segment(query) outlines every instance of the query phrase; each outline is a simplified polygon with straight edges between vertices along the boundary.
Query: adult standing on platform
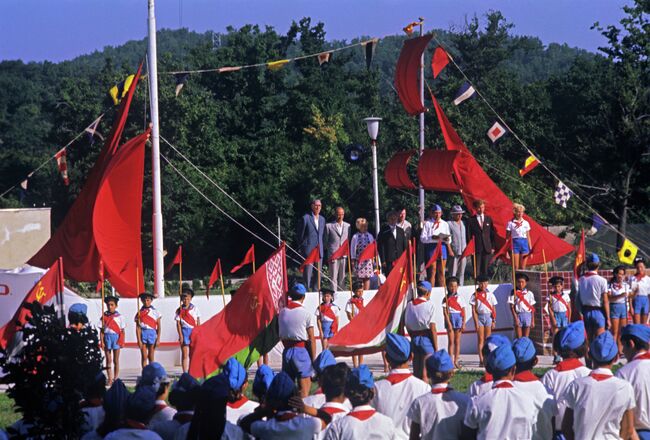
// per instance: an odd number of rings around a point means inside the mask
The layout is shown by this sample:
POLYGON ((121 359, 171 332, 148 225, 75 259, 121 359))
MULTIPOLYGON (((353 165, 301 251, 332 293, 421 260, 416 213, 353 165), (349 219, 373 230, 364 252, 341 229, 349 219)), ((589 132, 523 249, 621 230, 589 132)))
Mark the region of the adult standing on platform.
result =
MULTIPOLYGON (((327 252, 328 261, 332 254, 337 251, 344 242, 349 239, 350 229, 350 224, 344 221, 345 212, 342 206, 335 208, 336 217, 334 221, 326 224, 324 241, 327 252)), ((346 255, 329 263, 332 285, 332 290, 338 291, 340 287, 344 287, 345 283, 347 257, 346 255)))
POLYGON ((587 256, 586 260, 587 272, 578 280, 578 297, 580 312, 584 321, 588 340, 590 343, 607 329, 611 328, 608 288, 607 280, 597 273, 600 263, 599 255, 592 253, 587 256))
POLYGON ((403 207, 398 210, 399 215, 397 226, 403 229, 407 242, 412 236, 412 227, 411 223, 406 220, 406 214, 407 216, 406 208, 403 207))
POLYGON ((436 279, 438 287, 443 285, 443 276, 445 269, 448 256, 454 256, 451 246, 451 236, 448 223, 442 219, 442 209, 440 205, 436 204, 430 208, 430 217, 425 222, 419 238, 424 246, 425 260, 425 266, 433 256, 439 241, 442 240, 441 245, 441 251, 436 261, 430 266, 429 281, 433 287, 436 283, 436 279))
POLYGON ((378 253, 381 261, 382 271, 386 276, 390 273, 394 263, 403 253, 407 246, 407 241, 405 235, 404 230, 397 225, 398 213, 394 211, 390 211, 387 217, 388 224, 380 233, 378 237, 378 253))
POLYGON ((476 211, 476 215, 470 218, 467 225, 469 234, 468 239, 475 238, 477 269, 477 275, 481 275, 488 276, 488 268, 494 249, 494 227, 492 219, 485 214, 485 201, 481 200, 476 200, 473 205, 476 211))
POLYGON ((460 287, 464 285, 464 276, 467 257, 461 258, 461 256, 467 245, 467 232, 465 224, 462 219, 462 216, 465 211, 458 205, 454 205, 451 210, 452 221, 448 222, 451 235, 451 247, 454 254, 451 258, 451 276, 458 278, 460 287))
POLYGON ((355 223, 358 232, 353 235, 350 245, 350 254, 352 259, 353 269, 357 278, 361 280, 363 284, 363 290, 369 290, 369 280, 373 273, 373 261, 372 259, 359 262, 358 259, 365 248, 374 241, 374 237, 368 232, 368 221, 364 218, 358 218, 355 223))
MULTIPOLYGON (((316 199, 311 202, 311 212, 304 215, 298 223, 297 234, 296 236, 299 250, 302 256, 306 258, 315 247, 318 246, 321 259, 318 264, 318 270, 321 270, 322 265, 323 247, 323 241, 326 223, 325 219, 320 214, 322 206, 320 199, 316 199)), ((313 265, 309 264, 305 269, 303 273, 303 277, 304 283, 308 290, 318 290, 314 282, 312 286, 313 272, 313 265)))

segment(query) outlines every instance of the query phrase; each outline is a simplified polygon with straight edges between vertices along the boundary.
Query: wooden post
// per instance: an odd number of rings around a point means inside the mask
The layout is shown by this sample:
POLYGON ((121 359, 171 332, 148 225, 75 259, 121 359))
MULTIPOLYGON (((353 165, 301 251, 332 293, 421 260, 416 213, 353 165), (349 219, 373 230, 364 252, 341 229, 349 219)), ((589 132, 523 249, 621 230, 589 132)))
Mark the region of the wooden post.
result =
POLYGON ((255 273, 256 269, 255 261, 255 257, 253 254, 252 270, 253 274, 255 273))
POLYGON ((182 258, 181 261, 179 263, 179 301, 182 295, 182 258))
MULTIPOLYGON (((320 264, 319 264, 316 266, 317 270, 317 286, 319 293, 321 289, 321 269, 322 265, 320 264)), ((320 261, 316 262, 319 263, 320 263, 320 261)))
POLYGON ((347 263, 348 267, 348 275, 350 288, 351 296, 353 293, 353 287, 352 276, 351 261, 351 257, 349 249, 349 246, 348 249, 347 263))
POLYGON ((223 278, 223 272, 221 269, 220 274, 220 280, 222 296, 223 303, 225 309, 226 304, 225 295, 224 283, 223 278))
POLYGON ((477 263, 476 252, 474 252, 473 257, 473 272, 475 284, 475 291, 476 291, 478 286, 477 277, 477 263))

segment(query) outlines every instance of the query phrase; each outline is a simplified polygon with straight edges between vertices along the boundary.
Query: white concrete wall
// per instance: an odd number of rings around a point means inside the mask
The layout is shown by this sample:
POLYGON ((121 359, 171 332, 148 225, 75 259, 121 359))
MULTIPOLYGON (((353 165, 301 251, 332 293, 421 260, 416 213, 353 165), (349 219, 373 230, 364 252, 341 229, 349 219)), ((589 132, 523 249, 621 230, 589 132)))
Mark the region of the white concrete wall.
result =
POLYGON ((23 209, 0 209, 0 269, 8 269, 17 267, 23 264, 30 258, 49 240, 51 232, 50 227, 50 208, 27 208, 23 209))

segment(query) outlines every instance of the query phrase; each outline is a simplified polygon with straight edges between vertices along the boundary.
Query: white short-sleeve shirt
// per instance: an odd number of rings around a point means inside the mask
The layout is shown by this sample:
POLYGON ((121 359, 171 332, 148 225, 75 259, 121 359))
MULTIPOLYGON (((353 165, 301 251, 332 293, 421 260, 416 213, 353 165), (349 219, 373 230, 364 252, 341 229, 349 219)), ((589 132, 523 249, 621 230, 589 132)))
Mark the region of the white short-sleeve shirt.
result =
POLYGON ((104 333, 107 334, 119 334, 115 331, 110 327, 109 327, 107 323, 110 318, 115 322, 120 330, 124 330, 126 326, 126 321, 120 313, 116 311, 112 314, 108 314, 106 311, 104 315, 105 322, 100 321, 100 328, 103 326, 104 333))
MULTIPOLYGON (((534 308, 529 308, 524 302, 520 300, 518 296, 513 292, 508 298, 508 303, 515 305, 515 313, 533 312, 534 308)), ((535 298, 533 293, 527 289, 522 290, 523 297, 532 307, 536 303, 535 298)))
POLYGON ((145 321, 140 319, 140 315, 147 315, 152 318, 154 322, 161 318, 162 316, 158 310, 152 306, 148 308, 142 307, 139 311, 135 318, 135 322, 139 324, 142 329, 150 329, 157 330, 157 323, 155 327, 146 323, 145 321))
POLYGON ((483 377, 473 382, 468 389, 468 395, 472 398, 478 397, 483 394, 492 389, 493 381, 491 376, 486 373, 483 377))
POLYGON ((626 303, 627 295, 631 292, 630 286, 624 279, 621 283, 609 282, 608 290, 612 296, 616 296, 623 295, 618 298, 613 299, 609 298, 609 303, 626 303))
POLYGON ((438 221, 434 221, 433 218, 425 221, 420 237, 422 243, 426 244, 437 243, 441 233, 442 234, 449 237, 445 240, 446 243, 451 244, 451 234, 449 224, 445 221, 441 219, 438 221))
POLYGON ((460 439, 463 426, 463 421, 465 412, 471 401, 469 396, 454 390, 447 384, 434 384, 431 391, 415 399, 408 410, 407 417, 412 422, 420 425, 421 439, 426 440, 449 439, 460 439))
POLYGON ((586 367, 577 359, 562 360, 555 368, 547 371, 541 379, 542 384, 553 394, 557 405, 557 412, 555 418, 555 430, 559 432, 562 428, 562 422, 566 408, 566 402, 561 398, 568 387, 576 378, 588 376, 591 370, 586 367))
MULTIPOLYGON (((491 310, 481 301, 477 297, 477 291, 470 297, 470 305, 477 305, 477 312, 480 314, 492 314, 491 310)), ((486 295, 486 299, 488 303, 492 305, 492 308, 498 304, 497 300, 495 296, 492 292, 487 291, 486 295)))
POLYGON ((580 303, 584 306, 597 307, 602 307, 602 295, 607 292, 608 289, 607 280, 593 271, 589 271, 578 280, 578 294, 580 299, 580 303))
POLYGON ((552 438, 554 430, 553 419, 557 410, 557 406, 555 398, 542 382, 538 379, 532 380, 533 376, 532 372, 527 372, 515 375, 513 383, 517 388, 524 390, 529 397, 534 401, 536 412, 536 419, 533 428, 532 440, 543 440, 552 438), (528 374, 529 378, 519 377, 528 374))
POLYGON ((360 439, 377 440, 391 440, 396 438, 395 435, 396 428, 392 420, 388 417, 376 411, 369 405, 364 405, 353 408, 350 413, 344 417, 338 419, 330 424, 325 435, 325 440, 356 440, 360 439), (368 418, 367 414, 372 414, 368 418))
MULTIPOLYGON (((557 297, 556 299, 555 293, 551 293, 548 297, 548 302, 550 303, 552 311, 558 313, 565 313, 568 311, 566 306, 557 297)), ((560 297, 563 299, 566 305, 570 305, 571 299, 568 291, 563 291, 560 297)))
POLYGON ((650 430, 650 352, 639 352, 633 360, 622 367, 616 372, 616 376, 627 381, 631 384, 634 391, 635 399, 637 405, 634 411, 636 429, 650 430))
POLYGON ((250 400, 243 395, 237 402, 232 403, 228 402, 226 412, 226 420, 236 425, 241 417, 251 414, 259 405, 259 403, 254 401, 250 400))
POLYGON ((636 296, 646 296, 650 295, 650 277, 645 274, 640 278, 635 275, 631 277, 632 290, 635 291, 636 296))
POLYGON ((200 317, 199 309, 195 305, 190 303, 188 308, 190 317, 194 319, 194 323, 190 322, 182 317, 180 313, 181 309, 186 310, 184 307, 178 308, 175 314, 175 321, 180 322, 183 328, 194 328, 200 317))
POLYGON ((531 229, 531 227, 528 221, 522 218, 522 220, 518 221, 514 219, 508 222, 507 227, 506 225, 506 230, 510 232, 513 239, 518 238, 528 238, 528 234, 531 229))
MULTIPOLYGON (((351 315, 356 316, 358 315, 360 311, 359 307, 353 303, 351 299, 349 299, 346 304, 345 308, 345 312, 348 313, 353 314, 351 315)), ((365 304, 365 301, 363 297, 360 297, 362 304, 365 304)))
POLYGON ((279 336, 281 340, 302 341, 308 341, 308 336, 307 329, 314 326, 314 315, 306 310, 306 308, 300 303, 290 301, 289 304, 299 304, 293 308, 289 306, 282 309, 279 314, 279 336))
POLYGON ((420 331, 429 329, 431 323, 435 323, 436 304, 431 299, 427 299, 423 297, 419 297, 407 303, 405 310, 404 321, 405 325, 408 330, 420 331))
MULTIPOLYGON (((328 314, 321 313, 321 306, 324 306, 321 303, 317 309, 316 308, 315 315, 317 319, 319 318, 323 321, 328 322, 332 322, 335 320, 331 317, 326 315, 328 314)), ((335 316, 338 317, 340 313, 341 309, 337 304, 331 303, 330 305, 330 309, 335 316)))
POLYGON ((448 297, 447 301, 443 302, 442 306, 447 308, 448 313, 457 313, 459 314, 463 312, 467 305, 467 303, 463 297, 457 294, 455 294, 448 297), (453 304, 457 302, 457 306, 453 304), (456 300, 452 300, 453 297, 456 300))

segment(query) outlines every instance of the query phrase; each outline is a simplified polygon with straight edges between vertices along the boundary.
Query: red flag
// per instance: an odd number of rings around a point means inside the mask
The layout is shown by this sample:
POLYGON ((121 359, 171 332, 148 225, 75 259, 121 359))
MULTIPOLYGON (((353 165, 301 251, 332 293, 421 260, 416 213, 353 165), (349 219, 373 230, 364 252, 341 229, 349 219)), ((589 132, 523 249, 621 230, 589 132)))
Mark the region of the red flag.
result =
POLYGON ((425 267, 425 268, 429 268, 431 266, 441 257, 442 253, 442 240, 438 240, 436 247, 431 257, 427 263, 425 267))
POLYGON ((310 264, 318 263, 320 260, 320 252, 319 247, 317 244, 301 265, 299 269, 300 272, 303 272, 305 267, 310 264))
POLYGON ((576 256, 574 266, 574 275, 575 279, 579 279, 579 269, 582 263, 584 263, 586 259, 585 233, 583 229, 581 232, 581 238, 578 246, 576 250, 576 256))
POLYGON ((215 282, 217 282, 222 275, 222 269, 220 259, 217 259, 217 260, 213 269, 207 286, 206 292, 206 296, 209 300, 209 291, 215 282))
POLYGON ((246 367, 254 363, 261 353, 265 353, 279 342, 276 329, 275 337, 267 334, 266 330, 273 328, 274 319, 285 302, 284 296, 288 286, 286 271, 285 248, 284 243, 254 274, 245 281, 223 310, 193 330, 190 351, 190 366, 189 373, 197 378, 210 376, 230 358, 234 357, 246 367))
POLYGON ((30 316, 30 312, 26 307, 27 303, 38 302, 44 305, 57 294, 63 292, 63 282, 64 284, 62 258, 58 258, 48 271, 26 295, 23 301, 10 321, 0 329, 0 346, 5 349, 8 343, 12 340, 15 334, 27 321, 30 316))
POLYGON ((68 186, 69 184, 68 171, 67 173, 66 147, 64 147, 55 154, 55 157, 59 171, 63 179, 65 185, 68 186))
POLYGON ((346 239, 343 243, 331 256, 329 260, 329 262, 342 258, 349 255, 349 241, 346 239))
POLYGON ((512 237, 510 236, 505 242, 503 246, 496 252, 490 261, 490 265, 491 264, 498 258, 503 256, 505 258, 504 259, 508 260, 507 255, 506 257, 507 252, 511 250, 512 246, 512 237))
POLYGON ((255 259, 254 250, 254 244, 252 244, 250 248, 247 252, 244 258, 240 264, 236 266, 231 269, 230 273, 234 273, 240 269, 244 266, 248 264, 254 263, 255 259))
POLYGON ((449 57, 446 51, 439 45, 435 50, 432 60, 431 67, 432 65, 433 75, 435 79, 447 65, 449 62, 449 57))
POLYGON ((168 266, 165 272, 166 273, 172 270, 173 267, 178 264, 182 264, 182 245, 179 245, 177 252, 173 260, 168 266))
POLYGON ((370 259, 374 258, 377 252, 376 241, 374 241, 368 245, 367 246, 361 253, 358 258, 358 262, 360 263, 370 259))
POLYGON ((103 260, 100 260, 98 273, 99 277, 96 288, 96 292, 101 292, 101 289, 104 282, 104 267, 103 260))
POLYGON ((472 238, 463 251, 461 257, 460 256, 461 259, 471 255, 474 255, 476 253, 475 246, 475 237, 472 237, 472 238))

